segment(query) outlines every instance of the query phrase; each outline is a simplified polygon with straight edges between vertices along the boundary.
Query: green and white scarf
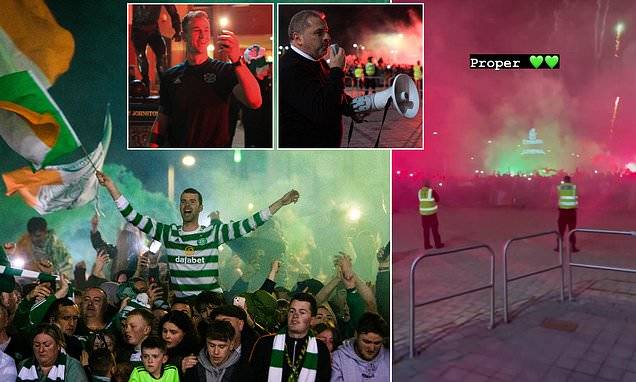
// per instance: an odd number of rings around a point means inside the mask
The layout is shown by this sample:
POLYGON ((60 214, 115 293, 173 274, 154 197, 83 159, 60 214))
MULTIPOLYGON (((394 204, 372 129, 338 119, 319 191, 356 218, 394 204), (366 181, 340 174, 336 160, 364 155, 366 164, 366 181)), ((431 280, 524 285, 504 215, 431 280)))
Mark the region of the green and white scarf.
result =
POLYGON ((286 350, 286 333, 278 333, 274 339, 273 346, 268 377, 268 382, 282 382, 283 366, 286 361, 290 368, 290 373, 287 382, 313 382, 316 378, 316 372, 318 360, 318 345, 315 337, 309 335, 303 346, 300 354, 295 363, 292 365, 286 350), (302 362, 302 368, 299 370, 302 362))
POLYGON ((50 282, 54 282, 59 279, 59 276, 52 275, 47 273, 39 272, 17 268, 13 268, 8 266, 0 265, 0 274, 9 276, 24 277, 24 278, 37 279, 41 281, 50 282))
MULTIPOLYGON (((38 366, 34 362, 34 358, 30 358, 25 360, 22 367, 19 371, 16 382, 29 381, 38 381, 39 377, 37 371, 38 366)), ((66 365, 66 356, 61 350, 55 364, 50 370, 45 381, 64 381, 66 365)))

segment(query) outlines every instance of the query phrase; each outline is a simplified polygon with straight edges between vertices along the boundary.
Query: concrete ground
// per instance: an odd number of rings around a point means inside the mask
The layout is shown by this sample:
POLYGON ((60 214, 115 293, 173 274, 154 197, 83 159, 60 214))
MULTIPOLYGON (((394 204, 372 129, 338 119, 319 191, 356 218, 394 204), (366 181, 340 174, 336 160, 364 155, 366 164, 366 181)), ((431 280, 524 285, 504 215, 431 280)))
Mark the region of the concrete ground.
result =
MULTIPOLYGON (((503 323, 502 271, 502 248, 506 240, 516 236, 551 230, 555 226, 556 212, 505 208, 491 209, 448 208, 442 206, 439 213, 441 235, 448 249, 482 242, 492 246, 496 254, 496 326, 491 331, 487 329, 489 314, 489 292, 483 291, 422 307, 416 308, 416 348, 418 353, 414 359, 408 358, 408 276, 412 260, 422 252, 421 228, 416 213, 396 213, 393 217, 393 376, 394 380, 439 381, 636 381, 636 277, 630 274, 580 269, 574 269, 574 302, 560 302, 561 273, 557 270, 509 283, 511 324, 503 323)), ((425 259, 416 272, 416 303, 483 285, 488 281, 488 255, 480 251, 425 259)), ((581 233, 577 239, 582 251, 574 255, 576 261, 606 265, 636 268, 633 249, 636 244, 635 237, 606 236, 581 233)), ((519 241, 511 248, 509 256, 509 278, 558 263, 553 236, 519 241)), ((619 213, 581 211, 579 218, 579 227, 636 230, 636 217, 619 213)))

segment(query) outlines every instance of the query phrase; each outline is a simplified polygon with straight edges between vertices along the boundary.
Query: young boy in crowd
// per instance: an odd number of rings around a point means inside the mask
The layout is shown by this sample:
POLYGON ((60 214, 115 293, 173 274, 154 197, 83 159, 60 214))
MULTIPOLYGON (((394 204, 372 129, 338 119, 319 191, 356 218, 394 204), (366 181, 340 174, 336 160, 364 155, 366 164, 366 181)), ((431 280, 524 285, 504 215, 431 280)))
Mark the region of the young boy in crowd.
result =
POLYGON ((168 358, 166 353, 167 349, 165 341, 157 337, 149 337, 143 341, 141 348, 143 366, 138 366, 134 368, 129 380, 129 382, 148 382, 152 381, 167 382, 179 382, 179 375, 177 367, 173 365, 165 365, 168 358))

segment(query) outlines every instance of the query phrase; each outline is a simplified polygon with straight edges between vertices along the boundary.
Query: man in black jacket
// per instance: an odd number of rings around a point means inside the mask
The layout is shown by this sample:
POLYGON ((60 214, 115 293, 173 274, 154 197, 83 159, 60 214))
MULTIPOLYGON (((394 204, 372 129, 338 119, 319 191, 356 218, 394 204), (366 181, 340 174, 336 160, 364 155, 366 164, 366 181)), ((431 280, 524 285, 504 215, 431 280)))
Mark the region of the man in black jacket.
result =
POLYGON ((303 10, 293 16, 288 27, 288 35, 292 46, 280 60, 280 71, 279 146, 286 148, 312 147, 319 148, 330 148, 340 147, 342 132, 342 114, 349 115, 351 98, 344 93, 344 73, 345 51, 340 47, 336 53, 329 49, 331 39, 324 13, 312 10, 303 10), (328 64, 325 58, 329 59, 328 64))
POLYGON ((315 298, 307 293, 297 293, 292 297, 288 313, 287 328, 276 335, 263 336, 256 342, 250 358, 254 381, 277 381, 300 380, 316 382, 330 381, 331 375, 331 363, 329 350, 323 341, 316 339, 310 329, 311 318, 317 314, 317 306, 315 298))

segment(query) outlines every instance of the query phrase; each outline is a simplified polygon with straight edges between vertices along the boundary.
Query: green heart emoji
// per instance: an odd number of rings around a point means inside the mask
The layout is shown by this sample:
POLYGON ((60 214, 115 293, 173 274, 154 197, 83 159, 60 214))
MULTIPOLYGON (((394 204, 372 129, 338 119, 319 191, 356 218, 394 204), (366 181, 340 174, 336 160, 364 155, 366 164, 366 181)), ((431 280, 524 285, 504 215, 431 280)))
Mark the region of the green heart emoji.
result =
POLYGON ((543 56, 539 55, 540 56, 536 56, 532 55, 531 57, 530 55, 530 61, 532 65, 533 65, 535 69, 538 69, 541 64, 542 64, 543 60, 543 56))
POLYGON ((555 55, 556 56, 552 56, 546 55, 545 57, 545 61, 548 66, 552 69, 556 66, 559 61, 559 56, 555 55))

